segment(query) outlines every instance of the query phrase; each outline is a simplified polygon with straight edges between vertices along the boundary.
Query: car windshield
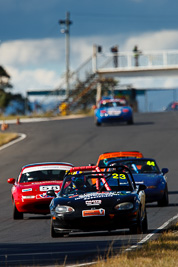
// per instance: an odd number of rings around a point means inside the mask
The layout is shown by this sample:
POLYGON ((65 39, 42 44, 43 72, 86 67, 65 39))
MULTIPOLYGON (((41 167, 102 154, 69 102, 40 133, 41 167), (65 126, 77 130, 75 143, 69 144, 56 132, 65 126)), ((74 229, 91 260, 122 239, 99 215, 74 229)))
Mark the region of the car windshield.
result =
POLYGON ((125 159, 127 160, 123 160, 115 161, 116 160, 110 161, 108 162, 108 166, 116 165, 119 166, 123 165, 129 168, 132 173, 160 173, 160 171, 155 161, 156 160, 148 159, 128 159, 130 160, 125 159))
POLYGON ((65 170, 57 169, 52 169, 50 170, 45 170, 29 171, 22 173, 20 180, 20 183, 33 182, 50 181, 55 181, 53 180, 62 181, 65 174, 65 170))
POLYGON ((117 101, 113 102, 115 101, 111 102, 104 101, 100 104, 100 108, 104 108, 115 107, 126 106, 126 103, 117 101))
MULTIPOLYGON (((101 168, 105 168, 108 164, 109 162, 115 160, 119 160, 129 158, 131 158, 131 156, 127 156, 129 157, 125 156, 121 157, 123 156, 119 157, 111 157, 100 160, 98 166, 101 168)), ((133 156, 133 158, 137 158, 135 157, 133 156)))
POLYGON ((126 172, 111 171, 109 172, 92 172, 88 173, 84 172, 79 174, 71 174, 66 176, 61 190, 60 192, 60 196, 66 197, 70 197, 71 196, 94 192, 113 191, 133 191, 134 187, 131 176, 130 174, 126 172))

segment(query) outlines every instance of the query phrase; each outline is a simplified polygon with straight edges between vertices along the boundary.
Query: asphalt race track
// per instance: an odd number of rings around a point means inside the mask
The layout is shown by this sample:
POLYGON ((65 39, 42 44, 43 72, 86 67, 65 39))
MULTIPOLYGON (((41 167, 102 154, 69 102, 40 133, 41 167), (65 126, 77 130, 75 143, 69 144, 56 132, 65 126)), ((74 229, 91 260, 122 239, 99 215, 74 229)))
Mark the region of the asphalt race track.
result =
POLYGON ((107 151, 138 150, 142 152, 145 157, 152 157, 156 159, 160 168, 169 167, 168 180, 169 197, 170 203, 168 207, 158 207, 156 203, 147 205, 149 233, 148 234, 152 233, 166 222, 178 214, 178 112, 163 112, 161 113, 155 113, 135 114, 135 125, 118 124, 95 127, 93 118, 89 117, 77 119, 43 121, 41 122, 23 123, 19 125, 11 124, 8 131, 23 133, 27 134, 27 138, 7 148, 0 151, 0 202, 1 206, 0 213, 0 266, 40 266, 59 264, 70 264, 94 261, 100 256, 105 256, 110 255, 110 250, 115 253, 125 246, 132 246, 148 235, 132 235, 131 237, 127 231, 117 231, 109 233, 105 232, 91 233, 79 233, 55 239, 50 238, 50 217, 27 214, 24 216, 24 220, 14 221, 12 218, 12 205, 10 195, 11 186, 7 182, 8 178, 17 177, 22 166, 26 164, 37 162, 54 161, 70 162, 76 165, 87 165, 90 163, 96 163, 99 154, 107 151))

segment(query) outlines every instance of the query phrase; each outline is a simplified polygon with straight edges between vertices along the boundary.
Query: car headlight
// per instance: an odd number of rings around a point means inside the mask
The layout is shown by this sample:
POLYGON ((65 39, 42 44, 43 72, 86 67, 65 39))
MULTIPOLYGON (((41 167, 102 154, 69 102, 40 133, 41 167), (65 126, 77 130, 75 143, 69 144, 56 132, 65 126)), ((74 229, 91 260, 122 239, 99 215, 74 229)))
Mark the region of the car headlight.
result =
POLYGON ((116 205, 115 208, 117 210, 128 210, 133 208, 133 203, 129 202, 124 202, 126 203, 121 203, 116 205))
POLYGON ((57 205, 57 207, 55 209, 56 213, 63 213, 61 214, 66 213, 70 213, 75 211, 72 207, 68 206, 63 206, 57 205))

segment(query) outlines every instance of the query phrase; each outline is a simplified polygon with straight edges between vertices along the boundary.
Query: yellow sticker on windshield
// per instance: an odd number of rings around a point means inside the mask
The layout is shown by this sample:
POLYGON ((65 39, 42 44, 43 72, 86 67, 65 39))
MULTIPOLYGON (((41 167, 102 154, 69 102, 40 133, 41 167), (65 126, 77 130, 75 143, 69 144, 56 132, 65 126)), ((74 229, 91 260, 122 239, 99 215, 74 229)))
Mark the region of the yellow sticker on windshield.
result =
POLYGON ((147 165, 150 166, 155 166, 155 162, 153 161, 147 161, 147 165))
POLYGON ((126 175, 122 173, 122 174, 113 173, 112 176, 113 179, 126 179, 126 175))
POLYGON ((119 177, 120 176, 116 173, 113 173, 112 176, 113 179, 118 179, 119 177))
POLYGON ((124 174, 120 174, 119 177, 121 179, 126 179, 126 175, 124 174))

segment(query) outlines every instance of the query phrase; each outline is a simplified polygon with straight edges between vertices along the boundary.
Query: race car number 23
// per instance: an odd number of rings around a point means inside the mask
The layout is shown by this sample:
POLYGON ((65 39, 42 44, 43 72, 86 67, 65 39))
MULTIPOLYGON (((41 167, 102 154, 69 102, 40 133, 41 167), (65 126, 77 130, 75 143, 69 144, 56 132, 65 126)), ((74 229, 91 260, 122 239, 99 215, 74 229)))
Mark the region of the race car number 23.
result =
POLYGON ((123 173, 121 174, 113 173, 112 176, 113 179, 126 179, 125 173, 124 175, 123 173))

